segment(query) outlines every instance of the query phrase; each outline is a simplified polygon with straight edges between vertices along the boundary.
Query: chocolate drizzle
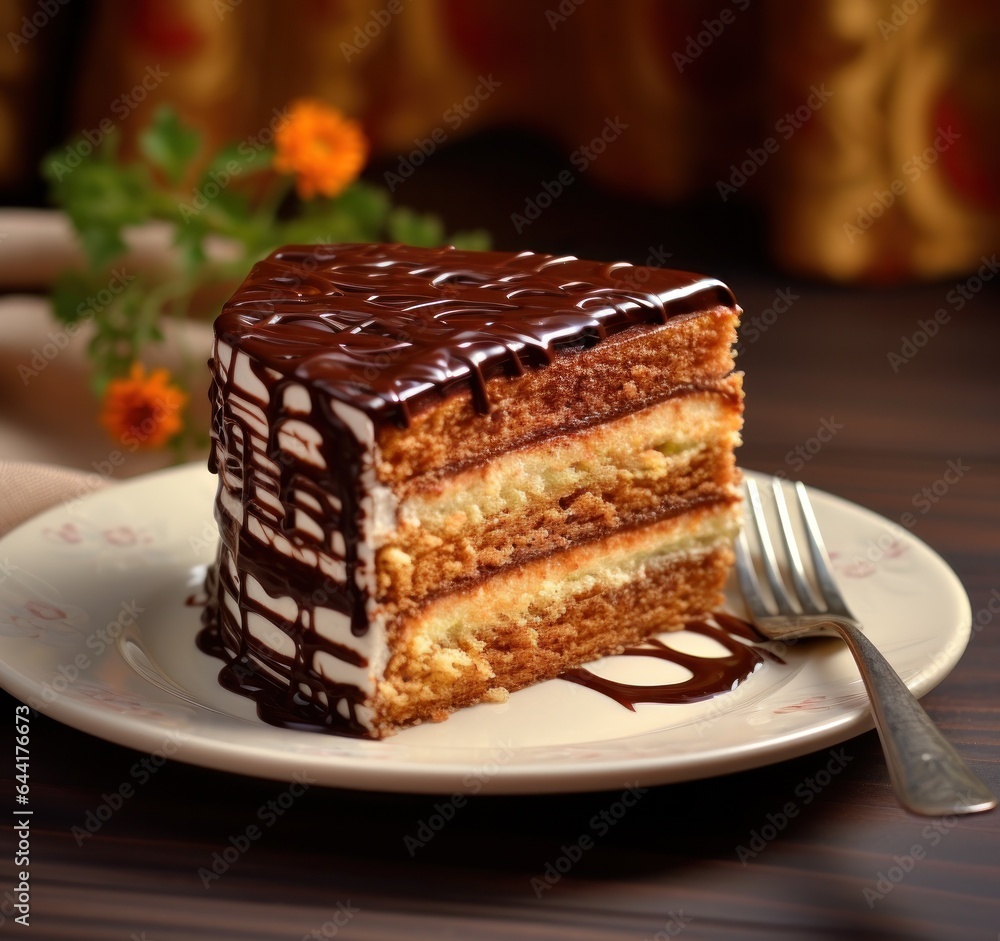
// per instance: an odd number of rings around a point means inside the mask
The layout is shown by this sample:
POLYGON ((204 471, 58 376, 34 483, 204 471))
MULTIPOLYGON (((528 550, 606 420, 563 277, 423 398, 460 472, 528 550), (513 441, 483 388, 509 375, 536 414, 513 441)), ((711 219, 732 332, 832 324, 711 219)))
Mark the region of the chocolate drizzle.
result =
POLYGON ((357 569, 362 492, 360 477, 364 454, 342 419, 332 411, 327 397, 310 390, 311 409, 329 431, 320 438, 323 467, 294 458, 281 444, 281 431, 293 416, 282 404, 288 380, 273 377, 261 363, 250 363, 255 378, 268 389, 267 439, 262 455, 252 453, 253 423, 234 405, 235 355, 222 388, 214 387, 211 394, 220 408, 213 428, 214 452, 228 455, 220 491, 233 479, 239 484, 231 496, 240 501, 242 519, 233 519, 220 498, 215 507, 221 538, 219 560, 210 570, 206 586, 209 597, 197 643, 202 650, 227 662, 219 674, 222 686, 255 699, 261 719, 279 726, 317 729, 361 737, 369 731, 357 714, 369 695, 358 684, 333 682, 313 666, 318 651, 356 667, 367 667, 367 661, 350 647, 321 636, 316 627, 317 609, 329 609, 347 617, 354 637, 367 632, 366 591, 354 575, 357 569), (325 574, 303 560, 265 548, 250 529, 255 522, 259 532, 271 532, 295 547, 301 555, 334 557, 344 567, 341 578, 325 574), (295 513, 305 511, 294 490, 308 494, 317 509, 310 517, 322 533, 342 533, 342 550, 318 542, 313 532, 300 528, 295 513), (252 634, 249 620, 254 615, 285 632, 295 652, 289 657, 252 634), (252 597, 248 579, 252 579, 272 598, 294 598, 299 613, 295 619, 276 617, 274 610, 252 597), (288 686, 265 673, 258 662, 291 679, 288 686), (263 455, 277 472, 269 476, 259 465, 263 455), (225 595, 238 600, 238 617, 225 603, 225 595), (275 498, 283 510, 279 513, 257 491, 275 498))
POLYGON ((489 253, 365 244, 287 247, 258 263, 215 322, 216 352, 210 363, 213 445, 208 467, 220 476, 216 513, 222 539, 217 563, 209 571, 200 648, 226 661, 219 678, 225 687, 255 699, 260 717, 271 724, 353 735, 371 733, 363 713, 372 685, 333 680, 315 665, 321 655, 345 665, 344 674, 369 668, 368 659, 347 641, 368 635, 374 562, 368 557, 377 428, 388 423, 405 428, 417 410, 447 395, 467 394, 481 414, 490 411, 488 381, 543 367, 559 355, 591 346, 630 327, 661 324, 717 306, 736 307, 731 293, 721 282, 689 273, 523 253, 489 253), (319 629, 318 617, 346 622, 350 630, 319 629), (278 612, 283 603, 294 603, 295 617, 278 612))
POLYGON ((777 663, 785 662, 768 650, 748 645, 737 638, 758 642, 763 640, 748 623, 726 614, 718 613, 713 615, 714 624, 701 620, 686 624, 684 630, 714 639, 729 652, 722 657, 710 657, 685 654, 654 638, 643 645, 626 648, 621 655, 652 657, 673 663, 689 670, 691 674, 689 678, 670 684, 628 684, 604 678, 583 667, 563 674, 560 678, 606 695, 632 711, 639 703, 682 704, 700 702, 731 690, 747 679, 768 659, 777 663))

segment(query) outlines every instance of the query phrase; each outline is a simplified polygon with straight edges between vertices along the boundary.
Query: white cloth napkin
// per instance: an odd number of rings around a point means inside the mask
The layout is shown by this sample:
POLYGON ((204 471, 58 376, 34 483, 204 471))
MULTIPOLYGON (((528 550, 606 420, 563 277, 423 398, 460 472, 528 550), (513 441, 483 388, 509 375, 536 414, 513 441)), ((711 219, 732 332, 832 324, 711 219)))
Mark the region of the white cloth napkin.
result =
POLYGON ((109 481, 99 479, 97 475, 62 467, 26 462, 0 460, 0 537, 31 517, 50 507, 87 493, 94 492, 109 485, 109 481))

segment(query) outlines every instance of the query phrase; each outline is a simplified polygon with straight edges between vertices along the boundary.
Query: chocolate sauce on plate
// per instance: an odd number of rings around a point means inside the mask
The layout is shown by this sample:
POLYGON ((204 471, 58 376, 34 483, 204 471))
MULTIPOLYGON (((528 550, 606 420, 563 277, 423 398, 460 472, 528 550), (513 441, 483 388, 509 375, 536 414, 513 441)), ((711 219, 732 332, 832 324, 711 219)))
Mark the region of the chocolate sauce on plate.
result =
POLYGON ((768 659, 777 663, 785 662, 768 650, 749 645, 736 638, 754 641, 763 640, 748 623, 725 613, 713 614, 714 624, 701 620, 685 624, 685 631, 712 638, 729 652, 719 658, 681 653, 655 637, 641 645, 625 649, 620 656, 639 656, 652 657, 676 664, 689 670, 692 674, 689 678, 670 684, 628 684, 602 677, 583 667, 563 674, 560 678, 604 694, 632 711, 638 703, 681 704, 700 702, 731 690, 748 678, 768 659))

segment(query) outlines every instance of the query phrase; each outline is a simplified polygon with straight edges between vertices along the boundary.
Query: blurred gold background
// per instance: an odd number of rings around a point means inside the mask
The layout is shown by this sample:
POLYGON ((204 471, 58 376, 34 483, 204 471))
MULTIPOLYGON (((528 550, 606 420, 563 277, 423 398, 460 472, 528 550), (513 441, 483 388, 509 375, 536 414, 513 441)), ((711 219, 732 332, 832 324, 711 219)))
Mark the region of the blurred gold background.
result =
MULTIPOLYGON (((9 205, 41 202, 36 166, 45 149, 85 130, 97 138, 111 125, 130 141, 158 103, 168 101, 203 128, 212 142, 256 139, 294 97, 313 94, 362 119, 383 177, 415 171, 429 154, 490 128, 524 131, 561 149, 571 173, 655 208, 698 197, 719 207, 748 206, 761 215, 769 259, 788 271, 842 282, 887 282, 937 278, 975 269, 996 249, 1000 224, 1000 56, 1000 8, 988 0, 789 0, 664 3, 656 0, 553 0, 547 5, 525 0, 315 0, 293 3, 251 3, 238 0, 138 0, 134 3, 3 0, 0 9, 0 183, 9 205)), ((523 213, 529 193, 519 192, 497 218, 523 213)), ((524 239, 515 222, 495 239, 518 247, 524 239)))

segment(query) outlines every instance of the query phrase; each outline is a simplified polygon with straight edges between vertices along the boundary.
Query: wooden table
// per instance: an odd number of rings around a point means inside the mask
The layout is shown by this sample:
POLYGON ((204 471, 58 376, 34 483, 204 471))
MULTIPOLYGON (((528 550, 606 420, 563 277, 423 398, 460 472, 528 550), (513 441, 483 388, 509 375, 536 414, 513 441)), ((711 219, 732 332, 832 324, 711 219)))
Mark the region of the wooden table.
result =
MULTIPOLYGON (((78 845, 72 833, 144 756, 38 716, 32 723, 32 925, 22 936, 49 939, 173 939, 428 938, 540 939, 801 938, 996 939, 1000 934, 1000 813, 937 821, 909 816, 895 804, 874 732, 844 743, 850 762, 756 857, 741 862, 737 852, 827 760, 826 752, 727 777, 654 788, 567 874, 539 899, 530 883, 616 794, 474 798, 412 858, 403 839, 434 811, 435 798, 312 788, 221 877, 205 887, 198 874, 286 785, 167 762, 92 836, 78 845)), ((896 519, 957 459, 972 468, 923 516, 913 531, 945 557, 966 584, 979 625, 959 666, 925 700, 928 710, 969 763, 1000 793, 1000 492, 1000 421, 997 416, 998 290, 990 283, 957 312, 946 299, 952 283, 894 290, 834 289, 734 270, 728 275, 759 335, 742 352, 748 396, 743 465, 769 472, 781 469, 896 519), (951 314, 935 337, 895 370, 887 357, 942 307, 951 314), (826 421, 844 426, 805 462, 793 455, 826 421), (773 317, 765 313, 782 290, 790 309, 773 317)), ((0 863, 3 892, 13 886, 10 848, 0 863)), ((12 762, 3 766, 3 794, 13 794, 12 762)), ((3 932, 18 934, 5 901, 3 932)), ((5 695, 2 709, 11 717, 16 703, 5 695)))

